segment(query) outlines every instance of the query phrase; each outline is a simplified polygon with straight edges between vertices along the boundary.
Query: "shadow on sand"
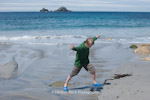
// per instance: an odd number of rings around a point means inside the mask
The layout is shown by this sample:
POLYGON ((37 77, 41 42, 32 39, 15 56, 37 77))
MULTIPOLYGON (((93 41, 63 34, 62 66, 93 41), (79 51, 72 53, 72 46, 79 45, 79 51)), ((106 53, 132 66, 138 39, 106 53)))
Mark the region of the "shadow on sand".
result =
POLYGON ((107 83, 108 80, 114 80, 112 79, 106 79, 103 84, 100 85, 102 86, 87 86, 76 88, 71 88, 68 90, 81 90, 90 89, 91 93, 92 92, 96 91, 101 92, 101 90, 102 90, 104 85, 111 85, 111 83, 107 83))

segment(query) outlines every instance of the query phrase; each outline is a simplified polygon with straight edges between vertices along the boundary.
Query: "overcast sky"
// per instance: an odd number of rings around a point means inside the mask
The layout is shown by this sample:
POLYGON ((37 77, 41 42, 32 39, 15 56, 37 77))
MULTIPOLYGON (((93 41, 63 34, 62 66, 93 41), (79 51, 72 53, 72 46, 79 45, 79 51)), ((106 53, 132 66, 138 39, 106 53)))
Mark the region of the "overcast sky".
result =
POLYGON ((63 6, 67 7, 69 10, 76 11, 135 11, 150 12, 150 0, 0 0, 0 12, 17 11, 38 11, 43 7, 48 9, 49 10, 55 10, 60 7, 63 6))

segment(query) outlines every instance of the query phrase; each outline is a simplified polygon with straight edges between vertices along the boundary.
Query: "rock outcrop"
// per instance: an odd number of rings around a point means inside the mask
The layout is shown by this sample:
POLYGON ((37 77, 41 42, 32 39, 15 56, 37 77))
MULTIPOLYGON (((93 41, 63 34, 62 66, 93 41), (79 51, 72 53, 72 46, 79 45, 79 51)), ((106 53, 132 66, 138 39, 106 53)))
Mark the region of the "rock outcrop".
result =
POLYGON ((49 10, 44 8, 43 8, 39 11, 42 12, 49 12, 49 10))
POLYGON ((65 7, 61 7, 56 10, 53 12, 71 12, 71 10, 69 10, 65 7))
POLYGON ((133 47, 135 47, 131 49, 134 49, 134 53, 138 54, 141 58, 139 59, 141 60, 145 60, 150 61, 150 44, 138 44, 130 46, 130 48, 133 47))
POLYGON ((48 9, 43 8, 39 11, 42 12, 71 12, 73 11, 69 10, 65 7, 62 7, 58 8, 58 9, 53 11, 49 11, 48 9))
POLYGON ((149 56, 150 52, 150 45, 148 44, 137 44, 136 47, 137 45, 137 49, 134 50, 134 52, 142 56, 149 56))

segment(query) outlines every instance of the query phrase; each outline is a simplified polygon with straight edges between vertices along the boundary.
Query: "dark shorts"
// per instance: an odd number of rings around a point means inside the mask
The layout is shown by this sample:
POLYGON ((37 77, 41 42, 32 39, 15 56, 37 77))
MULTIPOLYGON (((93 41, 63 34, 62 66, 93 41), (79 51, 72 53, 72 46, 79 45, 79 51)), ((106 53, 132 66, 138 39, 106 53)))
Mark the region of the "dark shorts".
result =
MULTIPOLYGON (((83 66, 87 72, 88 71, 91 75, 92 74, 95 72, 95 68, 92 64, 88 64, 84 66, 83 66)), ((71 73, 70 72, 70 77, 72 77, 78 74, 80 71, 82 67, 79 67, 74 66, 74 67, 71 73)))

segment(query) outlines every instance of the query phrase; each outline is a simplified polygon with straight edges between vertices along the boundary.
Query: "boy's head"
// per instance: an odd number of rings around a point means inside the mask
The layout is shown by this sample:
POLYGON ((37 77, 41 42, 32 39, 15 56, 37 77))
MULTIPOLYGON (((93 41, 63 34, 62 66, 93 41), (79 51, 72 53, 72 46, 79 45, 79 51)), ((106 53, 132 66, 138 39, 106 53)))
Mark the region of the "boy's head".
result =
POLYGON ((90 48, 93 44, 94 46, 94 40, 91 38, 87 38, 85 42, 85 46, 88 48, 90 48))

